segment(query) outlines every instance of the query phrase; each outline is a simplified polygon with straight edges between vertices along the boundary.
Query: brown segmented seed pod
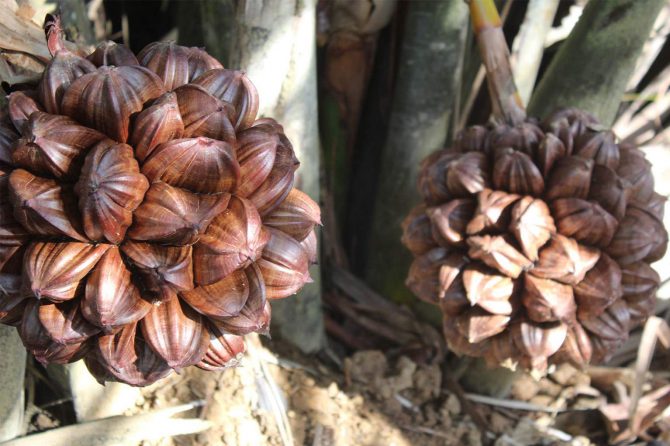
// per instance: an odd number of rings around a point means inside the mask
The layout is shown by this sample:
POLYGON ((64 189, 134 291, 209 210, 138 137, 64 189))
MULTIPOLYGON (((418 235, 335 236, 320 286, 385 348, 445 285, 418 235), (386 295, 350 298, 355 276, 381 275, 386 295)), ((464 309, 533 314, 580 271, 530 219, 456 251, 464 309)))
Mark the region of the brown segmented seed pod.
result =
POLYGON ((234 117, 235 109, 231 104, 222 101, 210 94, 203 88, 197 85, 187 84, 174 90, 179 108, 180 115, 184 125, 184 137, 195 137, 202 136, 235 144, 235 130, 230 120, 234 117))
POLYGON ((432 237, 441 245, 447 247, 450 245, 457 246, 465 246, 466 226, 472 217, 476 206, 475 202, 471 200, 467 200, 455 199, 443 205, 429 208, 425 211, 430 220, 432 229, 432 237))
POLYGON ((114 246, 109 248, 101 258, 89 276, 86 283, 85 294, 80 303, 82 315, 91 323, 107 333, 112 332, 118 328, 131 324, 143 318, 151 308, 150 302, 142 297, 140 290, 132 280, 132 275, 123 261, 119 248, 114 246))
POLYGON ((52 57, 38 85, 13 93, 0 121, 0 285, 8 293, 0 298, 0 322, 17 326, 26 348, 42 363, 68 363, 82 358, 99 381, 120 381, 136 386, 145 386, 191 364, 213 371, 232 365, 243 350, 242 335, 268 332, 271 319, 270 298, 296 293, 309 278, 307 267, 317 261, 317 236, 314 228, 320 221, 318 205, 293 188, 298 161, 281 125, 270 118, 256 119, 259 97, 251 81, 243 72, 228 70, 203 50, 165 42, 149 44, 137 57, 126 47, 110 42, 101 43, 86 59, 65 49, 59 18, 48 16, 44 27, 52 57), (272 232, 273 244, 266 251, 272 232))
POLYGON ((621 281, 621 270, 619 266, 615 261, 605 254, 601 253, 599 260, 594 266, 585 276, 583 280, 574 287, 575 297, 579 307, 578 316, 592 315, 596 316, 605 311, 608 306, 621 298, 623 293, 621 281))
POLYGON ((522 301, 526 309, 528 316, 532 321, 539 322, 549 322, 560 321, 568 323, 574 321, 576 314, 576 305, 573 293, 573 288, 569 285, 565 284, 549 279, 538 278, 531 274, 525 274, 522 301))
POLYGON ((471 305, 476 305, 490 313, 494 314, 511 315, 513 311, 513 305, 512 296, 514 292, 514 283, 509 277, 502 275, 491 269, 477 264, 472 264, 465 268, 462 278, 463 284, 466 291, 466 296, 471 305))
POLYGON ((135 121, 130 138, 129 143, 134 149, 136 158, 142 163, 159 145, 175 139, 181 139, 184 135, 184 124, 180 113, 176 94, 173 92, 168 92, 156 99, 153 103, 138 114, 135 121))
POLYGON ((141 322, 142 334, 145 340, 156 354, 162 358, 171 368, 179 370, 185 367, 199 363, 206 353, 209 343, 209 333, 200 314, 196 312, 180 299, 175 292, 170 292, 170 297, 166 299, 159 305, 154 306, 141 322))
POLYGON ((31 115, 35 112, 43 110, 38 98, 37 92, 33 91, 17 91, 7 95, 8 105, 8 113, 14 127, 22 134, 24 124, 28 121, 31 115))
POLYGON ((103 66, 94 71, 76 79, 67 89, 62 100, 62 113, 89 127, 95 128, 117 142, 125 143, 129 136, 130 117, 135 113, 140 112, 146 102, 162 95, 165 91, 164 87, 159 78, 151 71, 145 68, 137 66, 129 66, 111 67, 103 66), (119 97, 125 98, 123 102, 119 102, 119 97))
POLYGON ((47 65, 37 89, 40 103, 48 113, 57 114, 61 112, 61 104, 63 96, 73 82, 88 73, 94 72, 97 68, 91 62, 74 54, 65 47, 62 35, 62 31, 59 17, 47 15, 44 26, 48 48, 52 58, 47 65))
POLYGON ((97 45, 94 51, 85 58, 93 63, 96 67, 105 66, 127 66, 139 65, 138 60, 129 48, 123 45, 118 44, 112 41, 103 41, 97 45))
POLYGON ((648 264, 661 258, 666 251, 668 236, 662 224, 664 199, 654 192, 649 163, 637 148, 617 143, 612 133, 601 128, 595 118, 580 110, 566 109, 555 112, 539 126, 530 119, 519 125, 477 126, 460 131, 452 147, 435 152, 422 162, 418 183, 423 202, 414 208, 403 224, 403 242, 414 256, 406 284, 420 299, 440 305, 444 319, 444 333, 448 344, 456 353, 484 357, 487 362, 545 371, 549 364, 567 361, 580 366, 601 361, 612 355, 631 330, 653 313, 658 276, 648 264))
POLYGON ((510 214, 512 209, 512 205, 520 198, 519 195, 496 191, 489 189, 485 189, 477 194, 477 206, 475 211, 467 225, 466 230, 469 235, 478 234, 483 232, 500 231, 505 229, 510 219, 510 214))
POLYGON ((578 244, 575 240, 559 234, 553 235, 547 245, 540 251, 538 260, 531 270, 532 274, 538 277, 553 279, 571 285, 575 285, 581 282, 584 278, 586 274, 597 262, 600 256, 600 252, 596 249, 578 244))
POLYGON ((266 295, 266 288, 262 271, 256 262, 249 267, 245 269, 249 285, 249 295, 246 302, 238 314, 235 316, 218 319, 211 319, 210 322, 220 331, 242 336, 252 332, 267 333, 271 317, 271 308, 266 295))
POLYGON ((461 276, 467 263, 465 257, 457 253, 453 253, 448 255, 444 262, 440 267, 438 274, 439 286, 438 298, 443 309, 448 312, 452 312, 455 308, 460 310, 463 306, 469 305, 469 303, 461 276))
POLYGON ((573 238, 581 243, 602 248, 608 246, 611 242, 618 225, 617 220, 600 206, 597 202, 589 201, 576 198, 562 198, 554 201, 550 205, 558 232, 568 237, 573 238))
POLYGON ((576 198, 585 199, 588 197, 594 163, 592 160, 575 156, 560 158, 554 165, 549 176, 547 183, 547 188, 545 196, 547 200, 552 200, 560 198, 576 198))
POLYGON ((477 344, 498 334, 504 331, 511 318, 510 316, 492 314, 480 308, 472 308, 467 310, 456 318, 456 326, 460 334, 471 344, 477 344))
POLYGON ((15 218, 29 233, 47 236, 66 236, 76 240, 82 241, 86 240, 76 214, 76 205, 73 201, 74 197, 60 186, 56 181, 37 177, 22 169, 16 169, 9 175, 9 201, 13 208, 13 214, 15 218))
POLYGON ((593 357, 593 347, 590 336, 584 328, 579 324, 573 324, 568 329, 565 340, 553 359, 556 362, 569 362, 579 367, 590 363, 593 357))
POLYGON ((517 202, 512 209, 512 214, 509 229, 512 233, 520 245, 524 254, 530 260, 534 262, 538 260, 539 249, 546 244, 556 231, 555 225, 549 209, 545 202, 541 200, 526 196, 517 202))
POLYGON ((316 225, 321 225, 321 215, 319 206, 308 195, 301 191, 294 188, 289 193, 283 203, 282 203, 265 217, 263 223, 269 227, 281 230, 290 235, 299 242, 306 239, 316 225))
POLYGON ((249 297, 250 287, 248 279, 245 271, 241 269, 237 269, 220 280, 211 284, 199 286, 191 290, 181 292, 181 296, 192 308, 206 316, 216 319, 237 316, 243 308, 249 297))
POLYGON ((516 279, 520 276, 522 272, 528 269, 532 266, 532 262, 517 250, 512 244, 510 239, 503 236, 472 236, 468 237, 467 242, 469 245, 468 256, 473 259, 478 259, 490 267, 495 269, 506 276, 516 279))
POLYGON ((494 128, 489 132, 489 141, 490 149, 494 151, 497 149, 512 147, 525 153, 533 158, 544 135, 540 128, 536 124, 529 122, 524 122, 515 126, 500 125, 494 128))
POLYGON ((544 191, 545 183, 544 178, 537 167, 526 153, 508 147, 496 151, 495 160, 493 171, 493 185, 495 190, 501 190, 516 194, 538 196, 544 191))
POLYGON ((463 152, 478 151, 489 152, 488 142, 489 144, 488 135, 489 133, 486 127, 475 125, 464 129, 457 134, 454 141, 454 145, 457 150, 463 152))
POLYGON ((562 141, 558 137, 551 133, 547 133, 538 148, 536 156, 537 164, 540 170, 545 176, 549 174, 555 162, 560 159, 566 156, 568 152, 562 141))
POLYGON ((524 354, 529 358, 530 368, 542 371, 547 369, 548 362, 548 358, 558 351, 565 340, 567 335, 567 325, 562 323, 544 324, 543 325, 522 321, 512 327, 512 338, 522 354, 524 354))
POLYGON ((453 196, 462 196, 478 192, 489 186, 489 179, 486 173, 486 158, 485 154, 477 152, 470 152, 460 155, 449 163, 446 170, 446 183, 449 193, 453 196))
POLYGON ((575 144, 573 154, 580 157, 594 160, 599 165, 614 169, 618 168, 620 156, 619 148, 615 141, 615 137, 612 131, 606 130, 598 130, 589 128, 575 140, 575 144))
POLYGON ((192 82, 202 87, 216 97, 232 105, 235 112, 233 122, 236 130, 242 130, 251 126, 253 123, 259 108, 259 100, 256 88, 243 71, 229 70, 220 68, 211 70, 206 72, 192 82))
POLYGON ((575 144, 575 141, 590 128, 596 128, 601 125, 596 118, 588 113, 574 108, 567 108, 558 110, 553 113, 542 122, 542 127, 546 134, 552 134, 559 138, 566 148, 566 156, 572 155, 575 144))
POLYGON ((237 156, 240 167, 240 173, 242 180, 237 189, 237 194, 242 197, 246 198, 254 192, 265 182, 273 168, 275 161, 278 146, 282 144, 280 137, 281 129, 274 128, 271 124, 270 125, 256 126, 240 132, 237 136, 237 156))
POLYGON ((317 236, 316 228, 313 228, 306 238, 299 243, 305 252, 306 252, 309 264, 314 265, 319 263, 318 234, 317 236))
MULTIPOLYGON (((478 357, 484 356, 490 348, 489 344, 483 342, 473 343, 468 340, 468 336, 462 334, 458 327, 458 322, 463 319, 460 315, 456 317, 444 318, 443 323, 443 331, 445 338, 453 340, 449 345, 450 349, 461 355, 468 355, 478 357)), ((461 312, 461 316, 467 313, 467 311, 461 312)), ((498 338, 495 336, 490 339, 498 338)), ((503 316, 503 321, 505 320, 503 316)))
POLYGON ((99 381, 119 380, 133 386, 146 386, 170 374, 171 369, 164 359, 155 353, 147 342, 137 336, 137 321, 123 326, 123 328, 115 333, 100 336, 97 340, 92 355, 87 356, 86 363, 93 375, 97 377, 99 381))
POLYGON ((190 290, 194 287, 192 257, 192 246, 162 246, 153 244, 127 241, 120 247, 123 253, 128 256, 143 277, 146 288, 155 293, 159 293, 163 290, 168 289, 180 291, 190 290))
POLYGON ((40 111, 34 111, 22 125, 22 136, 15 145, 12 157, 12 162, 42 176, 54 177, 58 179, 71 180, 77 177, 81 168, 87 152, 90 148, 105 138, 104 134, 80 125, 71 119, 64 116, 47 114, 40 111))
POLYGON ((212 371, 219 371, 237 365, 245 349, 243 337, 223 332, 216 328, 210 328, 210 342, 208 350, 203 358, 196 366, 205 370, 212 371))
POLYGON ((600 165, 596 165, 593 170, 588 198, 599 203, 603 208, 620 222, 624 216, 627 206, 630 201, 631 191, 628 181, 618 176, 615 171, 605 166, 600 165))
POLYGON ((441 150, 432 154, 422 161, 420 174, 418 180, 418 188, 427 206, 439 204, 452 197, 447 187, 445 177, 449 164, 454 160, 459 157, 460 153, 455 151, 441 150))
POLYGON ((440 269, 448 257, 450 252, 446 249, 441 247, 436 247, 416 257, 412 263, 405 284, 418 298, 430 303, 438 303, 440 291, 440 269))
POLYGON ((96 246, 87 243, 71 242, 56 243, 52 242, 37 242, 31 244, 24 256, 23 269, 25 284, 36 299, 44 299, 54 302, 59 302, 74 299, 80 291, 82 280, 91 270, 110 246, 101 244, 96 246))
POLYGON ((270 237, 262 252, 262 256, 258 261, 258 266, 265 280, 266 294, 268 299, 275 299, 284 298, 296 293, 303 285, 312 281, 308 271, 309 261, 307 253, 295 239, 281 231, 269 228, 268 230, 270 237))
POLYGON ((641 203, 639 202, 631 203, 641 208, 654 217, 659 221, 663 221, 664 215, 664 208, 667 201, 667 198, 662 195, 658 193, 654 192, 650 199, 647 203, 641 203))
POLYGON ((146 46, 137 56, 140 64, 158 75, 167 90, 173 90, 178 87, 189 83, 206 71, 223 67, 217 60, 198 48, 189 48, 177 45, 173 42, 154 42, 146 46))
POLYGON ((620 223, 611 243, 607 249, 608 254, 617 260, 620 264, 624 265, 642 260, 652 262, 660 259, 666 251, 668 240, 668 236, 661 221, 651 214, 633 204, 626 208, 626 213, 620 223))
POLYGON ((100 332, 99 328, 91 324, 83 317, 79 308, 79 302, 72 300, 59 303, 43 303, 35 308, 38 314, 38 319, 50 338, 55 342, 62 344, 79 344, 100 332))
POLYGON ((79 207, 82 217, 84 231, 89 239, 95 241, 107 241, 114 244, 120 243, 124 240, 126 232, 132 221, 133 212, 142 201, 149 186, 148 180, 139 171, 139 164, 133 156, 133 148, 126 144, 119 144, 106 140, 95 146, 88 154, 79 178, 74 189, 79 198, 79 207))
POLYGON ((265 217, 284 201, 289 193, 293 188, 295 172, 300 165, 292 149, 282 144, 277 149, 273 166, 266 180, 254 191, 247 197, 254 205, 258 210, 261 217, 265 217))
POLYGON ((402 227, 403 233, 401 241, 414 255, 421 255, 438 245, 433 238, 431 221, 427 214, 425 205, 419 205, 414 208, 402 222, 402 227))
POLYGON ((21 337, 25 347, 34 355, 37 360, 43 364, 52 363, 62 364, 75 361, 82 358, 88 351, 90 347, 90 343, 86 341, 75 343, 65 344, 54 341, 49 335, 46 329, 39 320, 39 309, 41 305, 37 300, 30 299, 25 308, 21 322, 18 328, 21 337))
POLYGON ((172 186, 188 189, 193 192, 214 194, 234 191, 239 180, 239 166, 235 158, 234 147, 226 142, 204 137, 173 140, 158 146, 146 160, 142 166, 141 173, 146 176, 150 183, 162 181, 172 186))
POLYGON ((620 160, 618 168, 616 168, 617 175, 631 184, 631 198, 642 203, 648 202, 652 198, 654 191, 654 180, 651 171, 651 165, 642 151, 633 146, 621 144, 620 149, 620 160))
POLYGON ((151 185, 146 194, 142 203, 133 214, 133 224, 128 233, 128 237, 134 240, 147 241, 153 241, 165 244, 178 245, 190 245, 196 243, 214 218, 226 210, 232 195, 225 193, 214 195, 196 194, 184 189, 174 187, 162 182, 156 182, 151 185))
POLYGON ((194 261, 196 268, 195 281, 200 285, 207 285, 217 282, 238 269, 243 269, 260 258, 263 250, 269 239, 269 233, 263 228, 261 218, 257 211, 250 201, 242 198, 232 197, 227 209, 216 217, 210 224, 194 248, 194 261))
POLYGON ((623 342, 628 337, 628 333, 630 321, 630 315, 627 304, 624 300, 618 300, 606 308, 605 311, 598 316, 591 316, 587 318, 580 318, 581 325, 588 331, 593 333, 606 340, 623 342))

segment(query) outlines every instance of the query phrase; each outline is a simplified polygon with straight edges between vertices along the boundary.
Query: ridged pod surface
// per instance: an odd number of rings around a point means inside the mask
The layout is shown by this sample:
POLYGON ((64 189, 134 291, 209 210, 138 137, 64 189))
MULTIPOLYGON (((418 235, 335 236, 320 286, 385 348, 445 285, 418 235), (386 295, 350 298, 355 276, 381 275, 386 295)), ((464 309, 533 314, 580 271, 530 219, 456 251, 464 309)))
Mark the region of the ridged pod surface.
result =
POLYGON ((53 58, 35 89, 11 93, 7 110, 0 110, 0 283, 4 292, 0 306, 0 322, 16 326, 26 347, 42 363, 68 363, 82 358, 99 381, 113 380, 143 387, 191 364, 210 371, 235 365, 244 351, 243 335, 253 332, 268 333, 271 315, 270 300, 291 296, 310 280, 308 268, 317 258, 315 226, 320 224, 320 206, 293 186, 298 161, 281 125, 269 118, 257 119, 258 93, 244 72, 226 69, 203 50, 166 43, 152 43, 136 56, 126 47, 109 42, 100 45, 86 59, 68 51, 63 44, 59 18, 47 16, 45 31, 53 58))
POLYGON ((432 154, 423 161, 418 185, 423 201, 403 221, 403 242, 415 257, 405 284, 421 299, 441 306, 446 342, 458 354, 485 358, 488 363, 544 371, 550 363, 570 362, 579 366, 606 361, 628 337, 630 331, 652 314, 660 276, 648 265, 662 257, 667 249, 668 235, 662 223, 664 198, 654 192, 650 164, 638 148, 617 143, 613 132, 603 129, 592 115, 573 109, 558 110, 541 123, 531 119, 517 126, 476 126, 462 130, 451 147, 432 154))

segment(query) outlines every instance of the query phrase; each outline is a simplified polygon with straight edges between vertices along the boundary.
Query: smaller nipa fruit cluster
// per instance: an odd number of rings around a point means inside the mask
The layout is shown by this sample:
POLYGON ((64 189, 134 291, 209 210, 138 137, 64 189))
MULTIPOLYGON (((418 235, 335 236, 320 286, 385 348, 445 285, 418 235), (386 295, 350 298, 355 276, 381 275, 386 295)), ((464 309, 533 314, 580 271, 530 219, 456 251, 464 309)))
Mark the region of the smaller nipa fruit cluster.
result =
POLYGON ((293 186, 298 161, 281 125, 269 118, 257 119, 258 93, 244 72, 227 69, 201 49, 160 42, 150 44, 136 56, 128 48, 107 41, 86 57, 66 49, 58 18, 47 16, 45 28, 51 58, 38 85, 15 91, 8 96, 8 108, 0 111, 0 322, 16 326, 26 348, 42 363, 68 363, 82 358, 99 381, 116 380, 141 387, 192 364, 210 371, 232 366, 244 350, 243 335, 253 332, 267 333, 270 322, 270 300, 294 295, 310 279, 308 268, 317 258, 315 226, 320 223, 319 205, 293 186))
POLYGON ((517 126, 474 126, 461 131, 451 148, 434 153, 423 161, 418 186, 425 202, 413 210, 403 223, 403 242, 415 256, 406 284, 419 298, 439 305, 443 313, 444 333, 449 346, 456 353, 485 358, 489 363, 542 371, 551 363, 571 362, 579 366, 606 361, 628 337, 629 332, 654 312, 659 275, 648 265, 664 256, 669 238, 662 222, 665 199, 655 192, 650 164, 637 147, 617 143, 614 133, 601 127, 594 117, 577 109, 564 109, 553 114, 541 123, 529 119, 517 126))

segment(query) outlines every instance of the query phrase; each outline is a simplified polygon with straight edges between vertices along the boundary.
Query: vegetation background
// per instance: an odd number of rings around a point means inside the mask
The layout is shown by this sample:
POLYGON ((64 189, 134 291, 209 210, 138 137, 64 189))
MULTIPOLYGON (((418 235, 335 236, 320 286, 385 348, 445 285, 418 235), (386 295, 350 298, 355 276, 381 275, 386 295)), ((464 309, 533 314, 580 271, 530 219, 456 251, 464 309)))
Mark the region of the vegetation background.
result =
MULTIPOLYGON (((438 311, 417 301, 403 284, 411 258, 400 242, 400 222, 418 200, 415 184, 421 158, 447 145, 464 126, 487 123, 492 110, 481 60, 469 26, 468 6, 462 1, 329 0, 0 0, 0 80, 6 93, 14 83, 35 80, 48 57, 39 25, 45 13, 59 9, 71 41, 88 48, 105 39, 124 43, 136 52, 154 40, 173 40, 183 45, 203 46, 227 67, 245 69, 260 91, 262 113, 282 121, 301 161, 298 186, 322 204, 323 216, 321 263, 311 272, 315 281, 295 297, 273 305, 273 342, 250 339, 249 356, 242 368, 208 376, 192 371, 142 391, 119 385, 97 386, 81 365, 43 368, 27 357, 12 328, 0 327, 0 420, 0 438, 10 439, 28 432, 44 430, 43 444, 132 444, 151 439, 159 444, 425 444, 526 443, 531 434, 549 442, 670 441, 669 355, 656 342, 670 339, 669 258, 655 264, 664 281, 653 327, 635 334, 606 367, 579 371, 557 370, 539 382, 504 370, 489 370, 448 353, 440 336, 438 311), (635 420, 630 409, 631 397, 643 391, 647 397, 635 420), (165 424, 165 419, 184 412, 192 416, 165 424), (203 431, 200 435, 160 440, 156 438, 203 431), (590 426, 567 415, 576 414, 594 422, 590 426), (374 436, 386 428, 388 437, 374 436)), ((659 194, 670 194, 670 4, 663 0, 498 0, 517 84, 531 115, 542 117, 560 105, 586 109, 613 128, 621 140, 641 146, 653 164, 659 194)), ((6 444, 37 444, 37 437, 25 437, 6 444)))

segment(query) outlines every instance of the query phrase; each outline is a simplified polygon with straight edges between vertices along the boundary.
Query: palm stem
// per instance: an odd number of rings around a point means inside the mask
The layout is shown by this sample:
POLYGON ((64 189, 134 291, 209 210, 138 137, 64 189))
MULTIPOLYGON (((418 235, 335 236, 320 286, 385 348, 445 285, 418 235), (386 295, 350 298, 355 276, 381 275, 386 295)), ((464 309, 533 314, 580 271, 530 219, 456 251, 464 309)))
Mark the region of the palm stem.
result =
POLYGON ((479 48, 482 60, 487 72, 487 81, 493 109, 494 119, 513 125, 523 122, 526 116, 525 110, 514 81, 510 61, 510 55, 502 29, 502 23, 493 0, 468 0, 472 24, 479 48))

